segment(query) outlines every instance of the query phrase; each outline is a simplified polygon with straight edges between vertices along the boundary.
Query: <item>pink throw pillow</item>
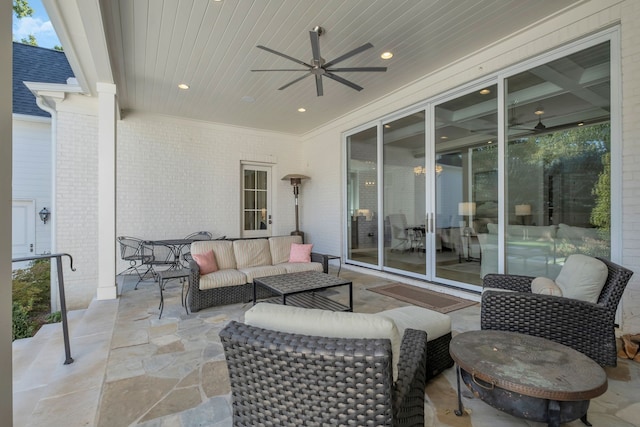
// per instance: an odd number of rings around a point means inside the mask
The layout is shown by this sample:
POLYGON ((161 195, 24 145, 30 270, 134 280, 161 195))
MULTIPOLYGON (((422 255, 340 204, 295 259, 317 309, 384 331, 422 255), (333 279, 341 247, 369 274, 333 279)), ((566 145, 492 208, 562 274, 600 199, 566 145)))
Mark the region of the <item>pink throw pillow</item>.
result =
POLYGON ((213 249, 206 253, 198 254, 192 254, 193 259, 195 260, 198 265, 200 270, 200 274, 203 275, 218 271, 218 267, 213 249))
POLYGON ((312 244, 304 244, 292 243, 290 253, 289 262, 294 263, 306 263, 311 262, 311 256, 312 244))

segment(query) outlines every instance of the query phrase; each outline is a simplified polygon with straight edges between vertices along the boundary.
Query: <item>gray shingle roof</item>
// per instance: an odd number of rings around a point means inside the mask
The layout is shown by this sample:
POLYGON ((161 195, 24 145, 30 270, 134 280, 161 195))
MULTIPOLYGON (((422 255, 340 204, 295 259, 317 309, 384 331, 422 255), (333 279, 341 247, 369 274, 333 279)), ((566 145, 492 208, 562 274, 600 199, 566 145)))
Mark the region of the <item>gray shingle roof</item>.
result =
POLYGON ((50 117, 50 114, 44 111, 37 106, 34 95, 29 90, 23 82, 66 83, 67 79, 74 76, 73 72, 64 53, 60 51, 13 42, 13 113, 45 117, 50 117))

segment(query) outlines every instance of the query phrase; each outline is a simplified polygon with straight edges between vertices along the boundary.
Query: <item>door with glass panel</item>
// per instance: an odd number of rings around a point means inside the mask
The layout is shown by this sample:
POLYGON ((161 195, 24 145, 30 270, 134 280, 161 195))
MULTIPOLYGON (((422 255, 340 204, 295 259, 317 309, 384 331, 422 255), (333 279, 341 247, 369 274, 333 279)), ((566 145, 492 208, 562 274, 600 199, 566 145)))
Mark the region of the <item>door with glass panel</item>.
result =
POLYGON ((432 167, 436 172, 434 187, 434 208, 435 214, 434 235, 437 250, 435 254, 435 275, 441 282, 456 282, 459 286, 472 288, 481 285, 483 256, 482 247, 490 244, 495 246, 498 242, 486 242, 487 230, 498 226, 498 143, 497 86, 493 84, 476 88, 464 95, 454 97, 434 106, 434 154, 432 158, 432 167))
POLYGON ((265 237, 271 235, 272 216, 270 208, 271 190, 271 168, 267 166, 242 164, 242 237, 265 237))
POLYGON ((427 274, 427 237, 428 227, 426 213, 426 184, 428 176, 433 173, 433 168, 426 162, 425 111, 421 110, 384 123, 382 127, 383 161, 383 204, 384 250, 383 269, 393 271, 397 270, 406 275, 423 277, 427 274))

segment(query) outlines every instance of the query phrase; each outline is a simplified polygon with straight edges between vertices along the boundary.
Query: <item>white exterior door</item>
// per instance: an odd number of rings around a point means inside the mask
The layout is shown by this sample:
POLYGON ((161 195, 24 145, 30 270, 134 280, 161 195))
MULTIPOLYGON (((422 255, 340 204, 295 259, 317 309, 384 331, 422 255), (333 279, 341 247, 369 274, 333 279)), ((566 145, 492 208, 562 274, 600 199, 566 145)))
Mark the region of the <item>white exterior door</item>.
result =
POLYGON ((272 225, 271 202, 271 167, 267 166, 247 164, 242 164, 242 216, 241 220, 243 237, 264 237, 271 236, 272 225))
POLYGON ((13 200, 12 207, 12 258, 25 257, 35 255, 35 209, 33 200, 13 200))

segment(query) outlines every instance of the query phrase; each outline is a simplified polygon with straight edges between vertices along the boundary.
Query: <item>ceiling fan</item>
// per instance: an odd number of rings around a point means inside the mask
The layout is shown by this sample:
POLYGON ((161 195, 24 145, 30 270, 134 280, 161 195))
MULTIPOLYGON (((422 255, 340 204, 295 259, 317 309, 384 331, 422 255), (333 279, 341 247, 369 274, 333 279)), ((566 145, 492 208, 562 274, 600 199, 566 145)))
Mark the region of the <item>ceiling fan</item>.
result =
POLYGON ((287 59, 301 65, 306 68, 298 69, 259 69, 250 71, 257 72, 284 71, 302 71, 306 73, 277 89, 282 90, 301 80, 312 75, 315 76, 317 96, 323 96, 323 86, 322 77, 324 76, 347 86, 358 91, 362 91, 362 87, 335 74, 337 72, 385 72, 388 67, 362 67, 340 68, 332 68, 334 65, 370 48, 374 46, 369 42, 342 55, 337 58, 327 62, 321 56, 320 51, 319 38, 325 31, 323 27, 317 26, 309 31, 312 51, 312 58, 309 64, 305 62, 269 48, 261 45, 256 46, 259 48, 287 59))

